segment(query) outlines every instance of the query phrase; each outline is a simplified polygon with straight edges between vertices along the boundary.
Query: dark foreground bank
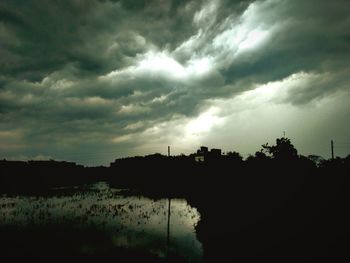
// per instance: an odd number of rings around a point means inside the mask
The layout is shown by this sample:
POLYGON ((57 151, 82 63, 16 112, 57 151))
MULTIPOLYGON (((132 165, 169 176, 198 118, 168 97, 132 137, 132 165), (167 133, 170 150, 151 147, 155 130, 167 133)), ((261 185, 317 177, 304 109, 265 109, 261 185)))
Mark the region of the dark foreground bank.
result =
MULTIPOLYGON (((112 187, 133 189, 133 193, 159 198, 183 198, 200 212, 200 220, 196 227, 198 240, 202 243, 203 253, 202 262, 255 262, 259 260, 267 260, 271 262, 309 262, 349 260, 348 243, 350 230, 348 213, 349 197, 349 179, 350 157, 324 160, 316 156, 305 157, 299 155, 287 138, 278 139, 275 146, 265 145, 261 151, 245 160, 236 153, 208 158, 203 162, 196 162, 192 156, 181 156, 169 157, 156 154, 144 157, 127 158, 118 160, 109 168, 102 167, 88 168, 65 163, 52 162, 1 162, 1 192, 10 195, 32 195, 49 196, 53 188, 74 185, 81 185, 104 181, 112 187)), ((17 258, 23 255, 44 255, 44 259, 54 254, 54 259, 75 259, 80 261, 109 258, 126 262, 180 262, 186 260, 175 256, 158 257, 151 253, 129 249, 110 247, 105 236, 95 229, 64 230, 54 225, 48 229, 44 228, 28 228, 23 231, 13 228, 1 229, 2 248, 17 258), (100 247, 89 254, 75 253, 76 237, 93 240, 100 247), (48 235, 64 246, 47 243, 48 235), (62 238, 60 233, 70 233, 62 238), (23 245, 17 247, 18 242, 23 245)))

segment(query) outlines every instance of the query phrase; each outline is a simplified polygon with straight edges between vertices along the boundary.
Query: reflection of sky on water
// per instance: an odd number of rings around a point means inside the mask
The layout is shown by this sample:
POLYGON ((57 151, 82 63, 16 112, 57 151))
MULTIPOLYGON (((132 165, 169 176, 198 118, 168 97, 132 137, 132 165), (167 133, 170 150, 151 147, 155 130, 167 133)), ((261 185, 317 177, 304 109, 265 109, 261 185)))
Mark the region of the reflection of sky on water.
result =
MULTIPOLYGON (((68 196, 38 197, 0 197, 0 225, 15 225, 19 227, 52 225, 66 223, 78 228, 92 226, 109 233, 115 246, 146 249, 151 252, 160 256, 165 256, 166 251, 168 208, 168 199, 161 199, 156 201, 142 196, 125 196, 118 194, 119 190, 110 188, 104 183, 98 183, 85 191, 72 194, 68 196)), ((194 228, 200 218, 198 211, 194 208, 190 207, 184 199, 171 199, 170 233, 170 251, 186 258, 190 261, 200 261, 202 253, 201 243, 197 240, 194 228)))

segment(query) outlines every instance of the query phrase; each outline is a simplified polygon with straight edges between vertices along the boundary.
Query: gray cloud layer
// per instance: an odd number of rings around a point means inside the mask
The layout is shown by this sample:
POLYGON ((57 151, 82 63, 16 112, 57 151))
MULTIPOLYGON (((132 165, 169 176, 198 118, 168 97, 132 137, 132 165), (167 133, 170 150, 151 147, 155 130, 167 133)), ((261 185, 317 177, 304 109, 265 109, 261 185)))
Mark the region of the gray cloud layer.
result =
MULTIPOLYGON (((240 1, 219 0, 213 1, 156 0, 152 1, 73 0, 59 1, 29 0, 25 1, 4 1, 0 2, 0 134, 1 156, 6 157, 45 155, 55 158, 76 160, 88 164, 106 163, 114 157, 157 150, 159 145, 172 143, 188 133, 189 127, 212 107, 219 108, 214 115, 225 122, 214 134, 209 132, 212 126, 202 128, 208 133, 203 137, 188 137, 188 148, 197 143, 217 143, 225 147, 225 143, 214 137, 227 139, 227 129, 232 129, 232 115, 239 120, 243 115, 234 112, 239 106, 240 96, 263 85, 277 84, 277 95, 268 101, 249 98, 246 107, 261 108, 261 103, 291 105, 295 108, 301 109, 336 95, 349 96, 349 81, 350 21, 348 1, 290 1, 286 0, 240 1), (287 83, 284 87, 275 83, 287 83)), ((343 135, 350 130, 348 126, 342 126, 343 135)), ((256 123, 253 115, 245 123, 256 123)), ((252 129, 260 128, 251 124, 252 129)), ((279 131, 284 128, 276 126, 279 131)))

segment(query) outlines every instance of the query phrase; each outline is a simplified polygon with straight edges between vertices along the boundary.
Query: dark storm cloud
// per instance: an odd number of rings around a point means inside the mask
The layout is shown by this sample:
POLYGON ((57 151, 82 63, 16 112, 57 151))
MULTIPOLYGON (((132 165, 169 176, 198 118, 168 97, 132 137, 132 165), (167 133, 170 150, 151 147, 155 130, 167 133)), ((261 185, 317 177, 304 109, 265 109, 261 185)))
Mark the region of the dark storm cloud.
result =
POLYGON ((136 43, 134 36, 141 33, 146 41, 158 46, 175 45, 191 34, 191 19, 192 10, 181 10, 181 1, 95 1, 91 0, 85 1, 74 0, 60 1, 50 1, 33 0, 29 1, 3 1, 0 5, 2 33, 1 53, 3 54, 1 73, 10 77, 32 80, 40 80, 47 74, 61 68, 70 63, 79 69, 80 74, 101 74, 120 67, 128 63, 128 58, 145 51, 147 43, 136 43), (114 42, 119 47, 112 50, 108 50, 114 42))
POLYGON ((256 1, 240 0, 195 1, 173 0, 134 1, 120 0, 77 0, 55 1, 33 0, 29 1, 0 1, 0 142, 10 141, 0 153, 5 156, 10 151, 31 154, 35 153, 63 157, 65 153, 78 148, 93 151, 98 148, 111 147, 111 142, 120 145, 122 151, 142 143, 144 134, 157 125, 171 123, 180 123, 205 111, 211 100, 234 97, 261 84, 281 81, 294 74, 309 81, 297 80, 302 84, 289 87, 283 97, 274 99, 275 103, 289 103, 293 105, 302 105, 326 97, 339 90, 348 90, 349 66, 347 55, 350 50, 350 25, 348 1, 296 1, 278 0, 256 1))

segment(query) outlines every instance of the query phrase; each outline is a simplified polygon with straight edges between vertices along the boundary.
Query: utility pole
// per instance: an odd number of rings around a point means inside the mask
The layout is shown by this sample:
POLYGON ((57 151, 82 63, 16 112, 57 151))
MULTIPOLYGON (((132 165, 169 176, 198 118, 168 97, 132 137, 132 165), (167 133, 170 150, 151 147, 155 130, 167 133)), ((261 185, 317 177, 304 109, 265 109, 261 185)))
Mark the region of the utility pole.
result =
POLYGON ((170 157, 170 146, 168 146, 168 157, 170 157))
POLYGON ((285 131, 283 131, 283 138, 285 138, 285 131))
POLYGON ((331 141, 331 152, 332 160, 334 160, 334 143, 332 139, 331 141))

